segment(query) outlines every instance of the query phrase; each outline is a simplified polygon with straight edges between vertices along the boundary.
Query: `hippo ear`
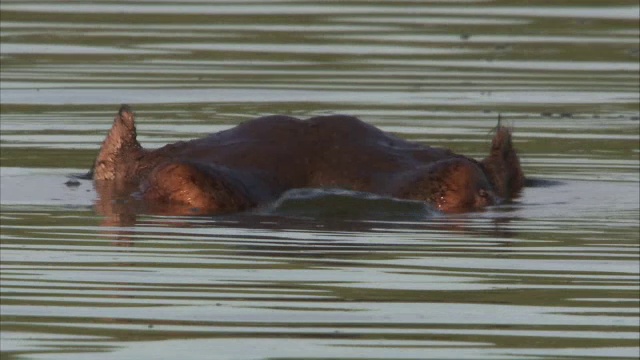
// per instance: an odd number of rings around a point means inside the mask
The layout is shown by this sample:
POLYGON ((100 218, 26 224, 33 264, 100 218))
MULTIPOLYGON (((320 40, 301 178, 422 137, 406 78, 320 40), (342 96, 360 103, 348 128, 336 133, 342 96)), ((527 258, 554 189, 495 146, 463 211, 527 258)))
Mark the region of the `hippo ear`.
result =
POLYGON ((103 143, 94 163, 92 175, 95 180, 114 180, 116 177, 131 178, 138 175, 121 172, 117 175, 117 169, 135 168, 135 160, 141 153, 142 149, 136 138, 137 138, 135 126, 134 122, 135 118, 134 113, 128 105, 122 105, 114 119, 113 124, 103 143))
POLYGON ((496 130, 493 140, 489 156, 480 162, 488 178, 494 187, 498 195, 505 198, 512 198, 520 191, 524 184, 524 177, 518 156, 512 144, 512 137, 510 128, 499 126, 496 130))
POLYGON ((118 112, 117 119, 118 120, 122 121, 123 123, 129 127, 133 126, 135 121, 135 115, 132 109, 129 105, 125 104, 122 104, 118 112))

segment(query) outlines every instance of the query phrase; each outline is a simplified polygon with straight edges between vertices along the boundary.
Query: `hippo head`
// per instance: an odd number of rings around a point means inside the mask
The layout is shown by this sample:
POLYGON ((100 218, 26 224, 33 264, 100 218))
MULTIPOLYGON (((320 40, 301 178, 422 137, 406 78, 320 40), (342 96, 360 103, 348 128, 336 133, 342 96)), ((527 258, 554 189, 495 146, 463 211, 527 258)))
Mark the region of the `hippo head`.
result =
POLYGON ((136 139, 135 116, 130 107, 123 105, 117 115, 90 172, 94 180, 112 182, 128 191, 132 186, 140 189, 141 196, 149 204, 164 210, 174 205, 188 213, 226 213, 246 210, 276 199, 285 191, 295 188, 336 187, 413 200, 421 200, 446 213, 472 211, 515 197, 525 183, 518 157, 512 145, 510 129, 498 125, 489 156, 480 162, 447 150, 435 149, 395 138, 355 118, 337 115, 312 118, 306 121, 284 116, 269 116, 250 120, 234 128, 198 139, 166 145, 158 149, 144 150, 136 139))

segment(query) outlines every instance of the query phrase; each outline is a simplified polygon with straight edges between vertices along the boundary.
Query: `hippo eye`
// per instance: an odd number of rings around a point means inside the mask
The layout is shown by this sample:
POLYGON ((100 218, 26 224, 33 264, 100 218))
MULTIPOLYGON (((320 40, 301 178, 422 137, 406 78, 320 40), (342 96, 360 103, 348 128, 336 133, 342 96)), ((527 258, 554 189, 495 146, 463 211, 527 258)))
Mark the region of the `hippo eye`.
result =
POLYGON ((490 198, 489 197, 489 193, 484 189, 480 189, 478 193, 478 196, 484 199, 490 198))
POLYGON ((489 190, 483 189, 479 189, 481 190, 478 190, 476 201, 480 201, 478 202, 483 206, 494 204, 496 203, 496 199, 494 194, 489 190))
POLYGON ((494 203, 494 198, 490 192, 484 189, 480 189, 477 194, 478 198, 481 199, 481 202, 486 205, 494 203))

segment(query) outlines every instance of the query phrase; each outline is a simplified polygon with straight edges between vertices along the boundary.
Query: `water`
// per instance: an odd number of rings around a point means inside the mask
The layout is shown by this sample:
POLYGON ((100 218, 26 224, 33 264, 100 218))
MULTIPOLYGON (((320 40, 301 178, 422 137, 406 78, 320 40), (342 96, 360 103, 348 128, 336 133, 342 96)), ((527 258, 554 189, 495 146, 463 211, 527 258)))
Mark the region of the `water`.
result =
POLYGON ((541 2, 493 1, 364 2, 274 1, 265 2, 159 1, 70 3, 7 1, 1 3, 1 247, 1 317, 0 346, 2 359, 280 359, 573 358, 636 358, 640 355, 639 278, 640 155, 638 9, 637 1, 541 2), (120 103, 132 103, 139 116, 139 140, 151 148, 225 129, 252 117, 275 113, 306 117, 339 112, 355 115, 399 136, 480 158, 485 155, 499 113, 512 126, 527 176, 547 180, 542 186, 528 187, 516 202, 479 212, 445 217, 414 203, 344 195, 340 192, 292 192, 277 203, 249 213, 215 217, 153 216, 138 212, 128 202, 102 202, 89 180, 66 186, 67 175, 87 171, 120 103))

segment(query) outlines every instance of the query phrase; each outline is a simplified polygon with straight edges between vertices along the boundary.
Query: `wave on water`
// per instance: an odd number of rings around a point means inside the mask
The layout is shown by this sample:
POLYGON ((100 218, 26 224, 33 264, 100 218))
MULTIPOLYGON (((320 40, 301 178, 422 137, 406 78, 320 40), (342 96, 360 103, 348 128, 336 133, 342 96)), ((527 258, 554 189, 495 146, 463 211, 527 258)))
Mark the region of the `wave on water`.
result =
POLYGON ((255 211, 261 214, 294 217, 310 217, 318 219, 373 220, 419 220, 439 214, 434 208, 421 201, 405 200, 382 196, 370 193, 338 189, 303 188, 305 189, 293 189, 286 192, 274 202, 255 211))

